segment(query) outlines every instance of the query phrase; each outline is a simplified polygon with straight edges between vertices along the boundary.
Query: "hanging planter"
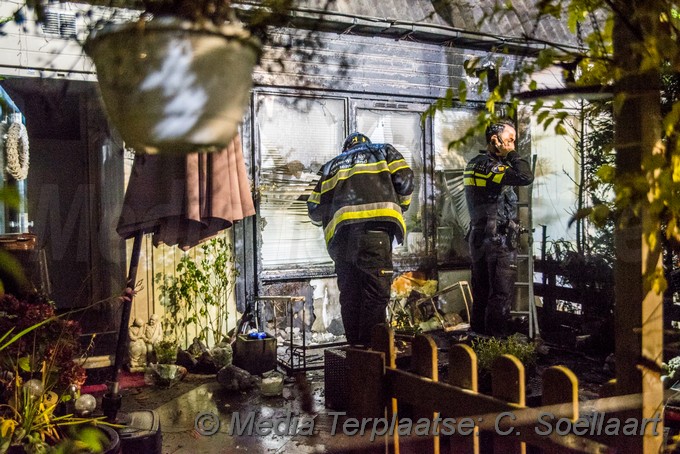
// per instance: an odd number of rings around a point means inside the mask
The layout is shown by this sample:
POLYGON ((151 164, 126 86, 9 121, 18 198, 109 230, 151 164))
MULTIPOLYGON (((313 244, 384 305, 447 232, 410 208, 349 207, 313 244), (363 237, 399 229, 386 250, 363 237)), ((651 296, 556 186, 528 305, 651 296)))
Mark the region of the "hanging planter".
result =
POLYGON ((100 89, 108 116, 126 142, 137 151, 149 153, 184 153, 219 150, 227 146, 236 133, 249 100, 253 70, 261 51, 261 42, 236 21, 220 26, 206 21, 196 22, 169 16, 162 16, 153 19, 124 24, 109 24, 92 32, 83 47, 95 65, 100 89))

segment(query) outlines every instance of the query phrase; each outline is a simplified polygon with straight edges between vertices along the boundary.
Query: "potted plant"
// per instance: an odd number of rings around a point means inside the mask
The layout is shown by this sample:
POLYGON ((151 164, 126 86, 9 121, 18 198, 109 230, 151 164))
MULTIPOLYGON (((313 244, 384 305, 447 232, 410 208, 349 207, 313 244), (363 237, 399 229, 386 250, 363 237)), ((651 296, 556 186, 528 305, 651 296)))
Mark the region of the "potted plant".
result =
POLYGON ((179 346, 176 339, 170 337, 160 340, 154 347, 155 361, 147 363, 145 377, 145 381, 149 384, 153 384, 159 387, 167 388, 172 386, 183 379, 187 372, 186 368, 177 364, 179 346))
POLYGON ((113 453, 118 452, 119 444, 119 435, 102 417, 80 416, 60 411, 62 405, 75 397, 67 393, 58 394, 49 382, 48 374, 45 367, 40 379, 23 380, 18 368, 8 388, 12 395, 8 402, 0 406, 0 453, 73 452, 90 452, 113 453))
POLYGON ((84 49, 95 64, 100 89, 108 115, 125 141, 137 151, 147 153, 213 151, 227 146, 236 133, 249 99, 253 69, 259 58, 267 25, 277 23, 290 9, 294 0, 266 0, 251 10, 246 25, 237 19, 231 0, 140 0, 145 10, 138 21, 124 24, 104 24, 94 29, 85 42, 84 49))
POLYGON ((173 339, 165 339, 165 338, 159 342, 155 346, 156 362, 160 364, 174 364, 177 359, 177 353, 179 346, 177 341, 173 339))
POLYGON ((53 304, 41 295, 32 294, 20 299, 6 293, 0 299, 0 380, 3 389, 0 395, 0 453, 11 452, 51 452, 60 448, 62 452, 84 452, 85 447, 94 452, 115 452, 118 446, 118 434, 101 419, 88 416, 77 416, 66 410, 78 408, 80 401, 74 401, 85 378, 84 369, 75 361, 80 353, 79 340, 80 331, 77 322, 55 315, 53 304))

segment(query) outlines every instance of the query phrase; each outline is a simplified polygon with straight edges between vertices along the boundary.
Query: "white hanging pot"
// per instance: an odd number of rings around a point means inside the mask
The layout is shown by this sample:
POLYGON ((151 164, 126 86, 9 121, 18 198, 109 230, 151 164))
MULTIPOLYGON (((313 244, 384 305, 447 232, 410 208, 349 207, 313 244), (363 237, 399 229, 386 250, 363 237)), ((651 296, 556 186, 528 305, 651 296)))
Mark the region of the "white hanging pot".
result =
POLYGON ((108 116, 126 142, 139 152, 154 153, 183 153, 218 150, 227 145, 235 135, 247 105, 252 84, 252 72, 261 51, 261 42, 239 24, 227 24, 219 27, 211 24, 199 24, 170 17, 163 17, 124 24, 110 24, 93 31, 85 42, 84 49, 95 65, 100 89, 108 116))

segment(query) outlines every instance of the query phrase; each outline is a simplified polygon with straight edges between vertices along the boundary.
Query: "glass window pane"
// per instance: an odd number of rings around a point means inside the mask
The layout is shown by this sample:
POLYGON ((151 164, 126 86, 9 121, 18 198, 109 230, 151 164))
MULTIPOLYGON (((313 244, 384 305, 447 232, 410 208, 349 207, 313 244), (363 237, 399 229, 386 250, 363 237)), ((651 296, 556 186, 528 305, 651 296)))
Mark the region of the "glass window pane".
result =
POLYGON ((477 123, 476 112, 471 110, 458 109, 438 112, 434 119, 434 138, 435 160, 434 166, 436 239, 438 262, 454 264, 467 263, 469 256, 468 246, 465 238, 469 224, 469 215, 466 203, 463 182, 463 173, 466 163, 485 147, 484 136, 477 137, 463 148, 459 149, 448 147, 450 142, 459 138, 472 126, 477 123))
POLYGON ((256 104, 257 131, 261 153, 259 192, 260 200, 261 262, 265 270, 288 268, 304 264, 306 268, 317 265, 333 265, 326 250, 322 229, 311 224, 307 211, 306 201, 318 179, 317 173, 321 166, 340 151, 344 139, 345 123, 345 105, 342 99, 317 99, 275 95, 259 95, 256 104))
POLYGON ((423 178, 423 133, 419 112, 357 109, 357 130, 368 136, 375 143, 390 143, 402 154, 415 173, 415 185, 410 208, 404 215, 407 229, 407 237, 403 245, 394 247, 394 256, 418 254, 424 255, 426 251, 422 228, 423 210, 425 200, 423 178))
MULTIPOLYGON (((566 121, 570 128, 576 134, 558 135, 554 134, 551 125, 546 132, 543 126, 537 123, 536 117, 531 117, 532 149, 537 156, 536 169, 532 195, 532 208, 533 224, 537 226, 542 225, 546 226, 547 237, 553 240, 577 241, 575 235, 576 230, 573 226, 569 228, 569 223, 578 206, 578 187, 580 180, 579 159, 576 155, 578 143, 573 142, 578 135, 578 128, 579 122, 577 117, 569 117, 566 121)), ((542 242, 542 229, 536 229, 534 233, 534 245, 538 251, 542 242)))

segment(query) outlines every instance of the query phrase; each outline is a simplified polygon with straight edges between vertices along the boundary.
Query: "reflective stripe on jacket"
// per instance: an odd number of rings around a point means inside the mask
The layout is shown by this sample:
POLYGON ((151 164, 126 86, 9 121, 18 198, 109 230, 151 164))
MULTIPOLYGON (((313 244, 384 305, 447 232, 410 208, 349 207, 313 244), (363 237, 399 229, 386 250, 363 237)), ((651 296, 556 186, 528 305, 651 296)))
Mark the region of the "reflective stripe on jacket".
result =
POLYGON ((402 214, 409 207, 413 190, 413 173, 401 154, 390 144, 362 143, 340 154, 323 166, 320 171, 320 179, 307 202, 309 216, 313 223, 323 226, 326 243, 329 247, 337 233, 345 226, 362 222, 375 221, 393 225, 396 238, 401 244, 405 233, 405 224, 402 214))
POLYGON ((502 159, 486 151, 482 151, 467 164, 464 173, 464 184, 467 203, 471 221, 471 229, 485 229, 489 235, 495 235, 496 226, 504 224, 517 219, 517 196, 511 187, 530 185, 533 181, 533 174, 529 162, 521 158, 517 152, 512 152, 502 159))

